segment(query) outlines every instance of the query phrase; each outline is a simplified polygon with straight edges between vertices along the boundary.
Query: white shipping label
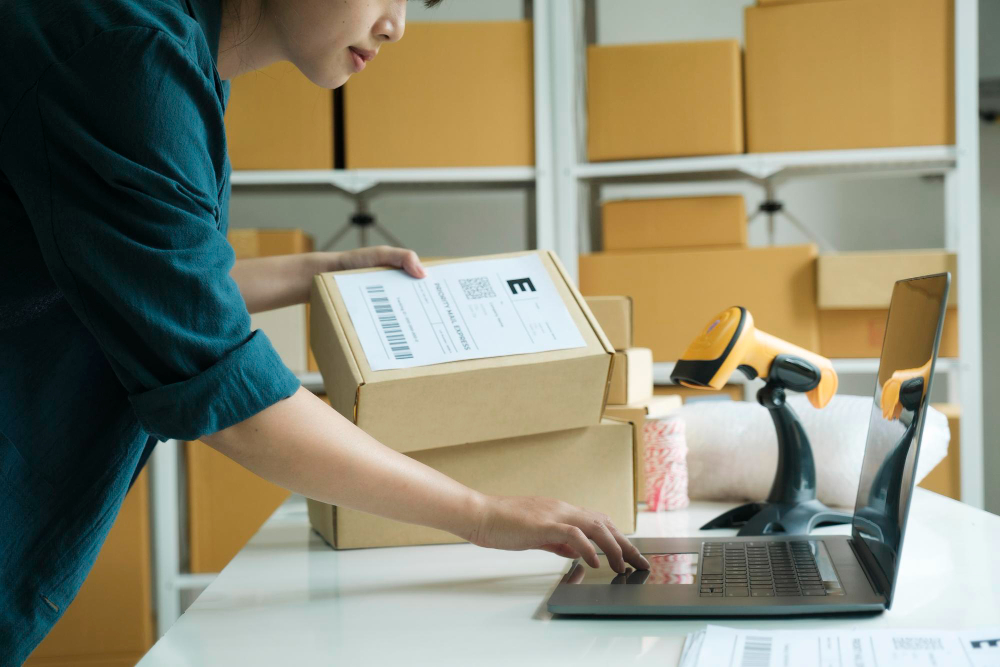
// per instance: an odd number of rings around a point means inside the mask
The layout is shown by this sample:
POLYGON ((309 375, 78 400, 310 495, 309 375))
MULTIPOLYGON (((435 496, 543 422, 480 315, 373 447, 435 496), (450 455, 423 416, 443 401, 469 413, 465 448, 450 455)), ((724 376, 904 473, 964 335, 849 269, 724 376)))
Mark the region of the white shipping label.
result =
POLYGON ((424 366, 462 360, 523 354, 582 347, 586 344, 543 263, 536 254, 516 257, 451 263, 426 267, 427 278, 414 279, 401 270, 367 272, 335 275, 335 279, 370 366, 373 371, 424 366))

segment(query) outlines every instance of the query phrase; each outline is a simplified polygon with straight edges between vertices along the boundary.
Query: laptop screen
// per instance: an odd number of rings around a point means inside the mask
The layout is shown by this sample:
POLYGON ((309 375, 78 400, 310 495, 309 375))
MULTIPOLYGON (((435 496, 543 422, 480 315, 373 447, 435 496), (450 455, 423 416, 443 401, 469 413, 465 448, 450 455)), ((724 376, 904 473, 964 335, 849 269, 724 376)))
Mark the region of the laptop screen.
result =
POLYGON ((913 486, 916 460, 950 280, 949 273, 896 282, 894 287, 883 344, 857 498, 852 533, 859 553, 890 603, 899 563, 899 557, 913 486))

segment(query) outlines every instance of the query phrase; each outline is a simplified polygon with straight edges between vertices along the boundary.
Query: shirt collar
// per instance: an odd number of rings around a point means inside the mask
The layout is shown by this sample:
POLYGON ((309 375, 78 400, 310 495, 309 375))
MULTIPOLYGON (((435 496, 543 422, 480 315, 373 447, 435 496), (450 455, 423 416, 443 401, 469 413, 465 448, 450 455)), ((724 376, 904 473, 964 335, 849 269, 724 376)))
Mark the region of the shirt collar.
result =
POLYGON ((218 54, 220 41, 221 23, 221 0, 185 0, 188 12, 200 25, 207 39, 214 61, 218 64, 218 54))

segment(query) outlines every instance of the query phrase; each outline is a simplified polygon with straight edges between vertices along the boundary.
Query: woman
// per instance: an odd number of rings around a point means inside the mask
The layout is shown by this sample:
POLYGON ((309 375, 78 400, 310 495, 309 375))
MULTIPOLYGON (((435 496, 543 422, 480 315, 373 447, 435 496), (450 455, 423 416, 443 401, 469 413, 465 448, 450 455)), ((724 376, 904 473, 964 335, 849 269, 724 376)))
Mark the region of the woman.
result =
POLYGON ((597 564, 593 539, 618 570, 649 565, 605 516, 546 498, 486 497, 373 440, 300 386, 260 331, 250 332, 248 313, 306 301, 311 276, 318 272, 378 265, 397 266, 420 278, 424 272, 414 252, 390 248, 236 261, 224 235, 228 225, 229 172, 223 122, 228 78, 287 59, 319 86, 337 88, 375 56, 381 44, 403 37, 406 0, 89 0, 0 0, 0 62, 5 63, 0 101, 0 426, 0 663, 21 662, 73 601, 127 492, 157 439, 200 439, 261 476, 303 495, 400 520, 443 529, 483 547, 517 550, 535 548, 597 564))

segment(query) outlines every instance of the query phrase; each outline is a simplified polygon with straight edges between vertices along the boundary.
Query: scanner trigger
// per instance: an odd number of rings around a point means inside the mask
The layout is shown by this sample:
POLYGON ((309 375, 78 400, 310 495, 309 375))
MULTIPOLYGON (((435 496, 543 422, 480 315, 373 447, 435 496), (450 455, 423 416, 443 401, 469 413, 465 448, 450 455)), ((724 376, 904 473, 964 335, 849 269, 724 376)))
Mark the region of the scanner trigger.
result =
POLYGON ((742 364, 737 367, 737 370, 741 371, 749 380, 753 380, 757 378, 758 374, 757 370, 753 367, 746 364, 742 364))

